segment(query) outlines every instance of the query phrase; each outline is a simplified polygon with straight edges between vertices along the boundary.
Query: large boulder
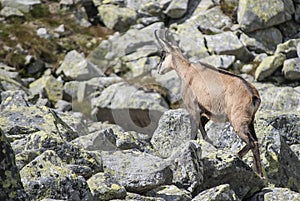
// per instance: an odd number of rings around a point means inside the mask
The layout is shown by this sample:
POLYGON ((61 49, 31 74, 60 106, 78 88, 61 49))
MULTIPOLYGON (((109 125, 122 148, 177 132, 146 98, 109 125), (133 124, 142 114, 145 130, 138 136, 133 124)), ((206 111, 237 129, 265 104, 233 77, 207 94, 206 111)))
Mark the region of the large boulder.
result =
POLYGON ((60 66, 57 70, 56 73, 66 77, 66 79, 77 80, 81 81, 84 80, 88 80, 95 77, 99 77, 103 76, 103 72, 95 65, 88 60, 84 58, 84 56, 76 51, 77 50, 73 50, 69 52, 68 52, 64 59, 63 63, 60 66))
POLYGON ((158 126, 154 133, 152 137, 151 142, 155 150, 157 151, 158 155, 164 158, 168 158, 179 147, 183 144, 187 142, 196 138, 197 134, 197 128, 192 118, 186 110, 182 109, 175 110, 169 110, 164 113, 160 119, 158 126))
POLYGON ((300 58, 293 58, 291 59, 285 60, 283 65, 283 69, 282 70, 286 79, 291 80, 300 80, 300 58))
POLYGON ((205 36, 205 38, 207 45, 208 50, 213 54, 217 54, 220 55, 222 54, 233 55, 238 59, 242 61, 248 61, 254 58, 253 57, 253 56, 247 49, 240 41, 236 35, 232 32, 227 31, 219 34, 205 36))
POLYGON ((2 0, 1 2, 2 6, 5 6, 15 8, 24 12, 28 12, 33 9, 34 6, 42 4, 40 0, 27 0, 23 1, 15 0, 2 0))
POLYGON ((168 109, 168 105, 164 99, 160 94, 153 92, 146 93, 145 91, 141 90, 136 87, 129 84, 125 82, 121 82, 112 85, 103 90, 100 96, 92 99, 92 106, 94 109, 92 112, 92 116, 96 119, 103 121, 107 121, 111 123, 115 123, 121 126, 126 130, 134 130, 140 132, 149 134, 153 132, 157 126, 157 122, 162 113, 168 109))
POLYGON ((201 148, 199 144, 193 141, 189 141, 178 148, 167 160, 170 164, 170 168, 173 174, 172 183, 179 187, 188 190, 192 194, 203 181, 203 165, 201 159, 201 148))
POLYGON ((118 182, 113 179, 110 174, 104 173, 101 172, 94 175, 87 181, 89 188, 90 188, 93 195, 93 200, 96 201, 102 201, 116 199, 124 199, 127 193, 125 188, 119 184, 118 183, 118 182))
POLYGON ((69 169, 64 166, 66 166, 61 160, 55 153, 54 151, 46 151, 37 157, 23 168, 20 172, 25 189, 28 193, 30 197, 30 200, 39 200, 44 198, 61 199, 67 199, 76 201, 87 200, 85 201, 91 200, 92 196, 87 184, 84 178, 75 174, 69 169))
POLYGON ((238 10, 238 20, 239 24, 244 31, 249 32, 277 25, 284 22, 292 19, 292 15, 295 11, 294 5, 292 0, 278 0, 266 1, 260 0, 262 1, 248 0, 240 0, 238 10))
POLYGON ((234 155, 230 153, 221 150, 217 150, 212 152, 207 152, 207 150, 203 149, 204 155, 202 159, 203 163, 203 182, 198 188, 198 193, 204 190, 223 184, 229 184, 230 186, 237 196, 241 200, 251 196, 256 192, 262 189, 264 185, 262 179, 245 163, 240 159, 234 155))
POLYGON ((261 81, 264 80, 270 76, 278 69, 282 66, 284 61, 286 58, 286 56, 284 54, 280 53, 278 54, 277 54, 264 58, 257 68, 255 72, 255 78, 257 81, 261 81))
POLYGON ((170 184, 172 179, 172 174, 170 169, 163 159, 146 153, 130 150, 126 151, 102 152, 103 156, 103 160, 104 172, 109 172, 116 181, 117 181, 129 191, 132 192, 141 193, 146 192, 159 186, 166 184, 170 184))
POLYGON ((110 5, 112 4, 105 5, 105 4, 98 7, 99 14, 102 20, 106 27, 107 27, 114 30, 123 32, 127 30, 131 25, 135 24, 137 18, 137 14, 135 10, 131 8, 122 7, 115 5, 110 5))

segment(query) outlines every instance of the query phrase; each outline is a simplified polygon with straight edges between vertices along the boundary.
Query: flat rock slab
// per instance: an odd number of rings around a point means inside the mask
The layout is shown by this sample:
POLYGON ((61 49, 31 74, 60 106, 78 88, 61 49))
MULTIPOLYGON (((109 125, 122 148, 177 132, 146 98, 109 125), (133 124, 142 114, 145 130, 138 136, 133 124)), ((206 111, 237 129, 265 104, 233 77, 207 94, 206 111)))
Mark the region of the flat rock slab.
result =
POLYGON ((171 171, 164 161, 164 160, 158 157, 145 153, 130 150, 128 151, 102 152, 104 172, 110 172, 115 180, 117 181, 129 191, 139 193, 145 192, 155 188, 161 185, 170 183, 172 179, 172 175, 171 171))

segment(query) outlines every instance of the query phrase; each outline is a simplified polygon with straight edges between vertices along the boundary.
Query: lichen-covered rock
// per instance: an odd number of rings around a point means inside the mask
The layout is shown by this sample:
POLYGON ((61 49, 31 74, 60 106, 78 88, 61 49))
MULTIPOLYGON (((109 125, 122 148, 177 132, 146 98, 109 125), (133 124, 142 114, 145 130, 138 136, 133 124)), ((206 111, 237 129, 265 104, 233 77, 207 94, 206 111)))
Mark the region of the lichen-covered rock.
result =
POLYGON ((93 50, 87 58, 90 61, 96 65, 105 73, 109 68, 117 68, 116 71, 117 72, 121 70, 117 67, 123 63, 119 59, 126 55, 132 54, 138 50, 140 51, 142 47, 147 47, 151 46, 156 45, 154 34, 154 30, 163 28, 164 24, 160 22, 159 23, 155 23, 141 29, 130 29, 122 35, 116 34, 112 36, 107 40, 103 40, 98 47, 93 50))
POLYGON ((233 64, 235 60, 235 56, 231 55, 210 55, 212 56, 205 57, 201 59, 200 58, 200 62, 211 65, 217 68, 223 68, 227 69, 233 64))
MULTIPOLYGON (((101 156, 99 152, 93 152, 84 150, 64 140, 57 134, 51 133, 47 133, 44 131, 39 131, 32 134, 28 137, 27 142, 23 145, 23 150, 20 151, 23 153, 23 158, 19 157, 23 162, 27 164, 31 160, 30 154, 33 154, 29 151, 35 151, 40 154, 48 150, 52 150, 60 157, 62 161, 68 164, 73 164, 81 166, 86 166, 92 168, 92 172, 96 173, 102 170, 102 163, 101 156)), ((17 146, 16 149, 21 150, 17 148, 17 146)))
POLYGON ((45 198, 61 199, 65 199, 77 201, 85 200, 87 201, 92 199, 92 195, 84 178, 80 176, 76 176, 72 171, 65 167, 65 165, 58 156, 54 152, 49 150, 43 153, 28 164, 20 171, 20 173, 24 187, 29 196, 31 200, 39 200, 45 198))
POLYGON ((28 97, 26 93, 22 90, 6 90, 8 91, 3 91, 0 96, 1 98, 0 110, 2 111, 6 109, 7 108, 14 106, 28 106, 29 102, 28 101, 28 97))
POLYGON ((255 31, 248 34, 242 34, 241 36, 241 40, 244 45, 251 50, 256 52, 259 53, 265 52, 269 54, 273 53, 276 49, 277 45, 281 43, 283 39, 282 35, 279 29, 278 29, 274 27, 255 31))
POLYGON ((300 165, 299 158, 296 153, 289 145, 294 145, 300 144, 300 135, 299 112, 278 112, 274 111, 272 112, 268 111, 270 112, 258 113, 256 120, 257 133, 262 145, 261 151, 261 155, 262 161, 266 174, 266 176, 270 182, 276 185, 276 186, 287 187, 298 192, 300 184, 299 185, 300 165))
MULTIPOLYGON (((203 182, 198 189, 198 193, 204 190, 223 184, 229 184, 239 199, 243 199, 249 197, 259 190, 263 188, 263 180, 245 163, 237 157, 222 150, 218 150, 214 152, 205 153, 203 160, 203 182)), ((205 149, 202 150, 205 152, 205 149)))
POLYGON ((106 27, 107 27, 114 30, 123 32, 127 30, 131 25, 135 24, 137 18, 137 14, 135 10, 131 8, 121 7, 115 5, 109 4, 107 5, 102 5, 98 7, 99 14, 102 20, 106 27))
POLYGON ((62 100, 63 96, 63 83, 60 81, 59 81, 52 76, 48 76, 50 77, 47 79, 46 78, 45 87, 45 91, 49 100, 50 101, 54 103, 55 103, 60 100, 62 100))
POLYGON ((90 188, 93 195, 93 200, 96 201, 102 201, 116 199, 124 199, 127 193, 126 194, 126 189, 115 181, 114 180, 110 174, 106 173, 98 173, 94 175, 87 181, 89 188, 90 188))
POLYGON ((192 118, 186 110, 182 109, 178 109, 176 110, 169 110, 164 113, 161 117, 157 128, 152 136, 151 143, 160 156, 164 158, 168 158, 179 147, 187 141, 195 139, 197 133, 197 129, 195 123, 192 118))
POLYGON ((21 180, 18 167, 16 166, 15 159, 15 155, 13 150, 9 142, 1 128, 0 129, 0 158, 1 162, 0 171, 0 198, 1 200, 10 201, 23 201, 27 200, 27 196, 24 190, 21 180))
POLYGON ((69 141, 79 136, 77 132, 76 132, 59 117, 55 112, 50 109, 46 107, 42 107, 32 106, 28 107, 12 105, 12 106, 6 108, 0 112, 0 124, 7 135, 12 138, 21 138, 29 134, 34 133, 38 131, 44 131, 49 133, 53 132, 61 135, 65 140, 69 141))
POLYGON ((300 40, 299 38, 297 39, 291 39, 283 43, 279 44, 278 45, 276 49, 275 55, 276 54, 282 53, 285 54, 287 59, 292 58, 298 57, 297 56, 297 47, 299 43, 300 45, 300 40))
POLYGON ((172 183, 179 187, 187 190, 192 193, 193 193, 196 188, 202 183, 203 179, 203 165, 201 159, 201 149, 200 145, 195 142, 191 141, 186 143, 181 146, 166 160, 170 162, 170 169, 172 170, 173 176, 172 183))
POLYGON ((238 20, 239 24, 243 30, 247 32, 251 32, 256 30, 265 28, 282 23, 291 19, 293 14, 295 10, 292 0, 283 1, 285 0, 259 1, 259 2, 252 0, 240 0, 238 10, 237 16, 238 14, 238 20))
POLYGON ((109 172, 116 181, 117 181, 129 191, 131 192, 142 193, 150 190, 162 185, 166 184, 170 184, 172 179, 172 175, 171 171, 163 159, 154 156, 149 154, 130 150, 127 151, 102 152, 104 172, 109 172))
POLYGON ((224 29, 231 27, 232 23, 230 17, 224 14, 219 6, 213 6, 213 7, 205 11, 201 12, 197 15, 196 15, 189 19, 193 24, 195 26, 204 34, 212 34, 219 33, 223 32, 224 29))
POLYGON ((190 201, 191 199, 191 194, 187 191, 183 189, 181 189, 174 185, 165 185, 154 189, 146 193, 146 195, 154 197, 158 197, 162 198, 166 201, 190 201))
POLYGON ((75 50, 71 50, 73 51, 68 52, 64 59, 63 63, 59 67, 56 72, 57 74, 61 74, 67 78, 67 79, 83 81, 88 80, 95 77, 99 77, 103 76, 103 74, 101 70, 95 65, 88 60, 84 58, 84 56, 79 53, 75 50))
POLYGON ((254 195, 249 201, 265 201, 284 200, 295 201, 299 201, 300 199, 300 193, 294 192, 287 188, 269 187, 265 187, 267 188, 262 189, 262 191, 254 195))
POLYGON ((240 201, 240 200, 235 193, 231 188, 229 184, 223 184, 218 186, 217 186, 203 191, 191 200, 194 201, 222 201, 240 201))
POLYGON ((257 81, 261 81, 264 80, 273 74, 278 68, 282 66, 284 61, 286 58, 286 56, 285 55, 280 53, 275 55, 269 56, 263 59, 262 61, 257 68, 255 72, 255 78, 257 81))
POLYGON ((205 39, 207 43, 208 50, 212 53, 218 54, 219 55, 224 54, 229 55, 233 55, 238 59, 244 61, 248 61, 252 59, 253 57, 252 55, 247 49, 239 40, 237 36, 232 32, 227 31, 222 33, 213 35, 209 35, 205 36, 205 39))
POLYGON ((122 150, 135 149, 139 149, 137 150, 144 151, 151 150, 150 139, 149 135, 138 133, 134 131, 130 131, 126 132, 123 131, 119 132, 114 131, 111 129, 107 129, 103 131, 106 138, 107 139, 116 147, 122 150))
POLYGON ((166 15, 172 18, 179 18, 183 16, 187 11, 188 5, 188 0, 182 0, 178 1, 171 1, 171 2, 167 8, 164 12, 166 15))
POLYGON ((289 80, 300 80, 300 58, 294 58, 286 60, 285 60, 283 65, 283 69, 282 70, 284 74, 284 77, 289 80))

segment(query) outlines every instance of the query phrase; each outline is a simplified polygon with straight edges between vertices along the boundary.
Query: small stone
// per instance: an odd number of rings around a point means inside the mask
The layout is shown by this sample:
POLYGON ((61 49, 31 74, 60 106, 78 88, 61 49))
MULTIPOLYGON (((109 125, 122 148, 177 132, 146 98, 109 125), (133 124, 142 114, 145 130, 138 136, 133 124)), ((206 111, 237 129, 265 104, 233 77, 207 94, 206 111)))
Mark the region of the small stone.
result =
POLYGON ((291 59, 285 60, 283 65, 283 69, 282 70, 286 79, 291 80, 300 80, 300 58, 293 58, 291 59))

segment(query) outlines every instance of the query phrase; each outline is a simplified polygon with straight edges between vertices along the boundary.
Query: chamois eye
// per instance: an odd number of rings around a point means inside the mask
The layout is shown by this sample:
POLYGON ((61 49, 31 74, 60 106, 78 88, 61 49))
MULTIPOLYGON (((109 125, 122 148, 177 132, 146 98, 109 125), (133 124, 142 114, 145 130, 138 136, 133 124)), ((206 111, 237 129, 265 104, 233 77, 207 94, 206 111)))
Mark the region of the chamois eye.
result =
POLYGON ((162 50, 164 51, 161 51, 161 58, 164 59, 166 55, 166 51, 162 50))

